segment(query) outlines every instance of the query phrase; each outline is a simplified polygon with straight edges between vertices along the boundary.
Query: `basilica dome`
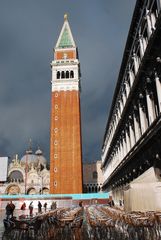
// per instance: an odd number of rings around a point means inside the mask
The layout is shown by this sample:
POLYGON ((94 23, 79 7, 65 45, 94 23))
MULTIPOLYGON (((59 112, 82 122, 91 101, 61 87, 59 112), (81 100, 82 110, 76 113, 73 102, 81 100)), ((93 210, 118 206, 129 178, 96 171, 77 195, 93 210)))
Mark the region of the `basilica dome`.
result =
POLYGON ((31 149, 27 151, 26 151, 25 155, 21 158, 21 164, 23 165, 28 164, 29 165, 34 164, 35 166, 36 160, 36 155, 34 154, 33 153, 31 149))
POLYGON ((39 148, 38 148, 35 153, 35 155, 32 150, 33 149, 31 149, 25 152, 27 153, 21 158, 21 164, 23 165, 28 164, 29 166, 33 165, 34 167, 41 166, 39 165, 45 166, 47 162, 46 158, 43 155, 43 153, 41 149, 39 148))
POLYGON ((41 149, 39 147, 35 153, 37 166, 38 165, 40 165, 40 164, 44 166, 46 165, 47 161, 45 157, 44 158, 43 153, 41 149))

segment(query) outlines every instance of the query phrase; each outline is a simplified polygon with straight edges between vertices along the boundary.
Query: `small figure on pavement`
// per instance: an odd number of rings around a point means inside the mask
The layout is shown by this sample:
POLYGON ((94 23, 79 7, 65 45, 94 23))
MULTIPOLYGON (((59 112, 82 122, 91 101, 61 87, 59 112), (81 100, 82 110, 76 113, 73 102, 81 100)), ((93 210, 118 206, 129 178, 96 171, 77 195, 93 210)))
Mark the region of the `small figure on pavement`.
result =
POLYGON ((12 211, 11 207, 9 203, 7 203, 6 208, 6 219, 8 220, 10 218, 12 211))
POLYGON ((9 203, 11 210, 11 217, 13 217, 13 212, 14 214, 15 205, 11 202, 13 201, 10 201, 10 205, 9 203))
POLYGON ((21 210, 25 210, 26 208, 26 203, 24 202, 21 207, 21 210))
POLYGON ((44 209, 46 213, 47 207, 47 203, 45 201, 44 205, 44 209))
POLYGON ((33 214, 33 201, 32 201, 29 206, 29 213, 31 217, 33 214))
POLYGON ((52 202, 51 207, 52 210, 54 210, 58 207, 57 206, 56 202, 52 202))
POLYGON ((38 213, 41 213, 42 212, 41 207, 42 209, 42 205, 40 201, 38 201, 38 213))

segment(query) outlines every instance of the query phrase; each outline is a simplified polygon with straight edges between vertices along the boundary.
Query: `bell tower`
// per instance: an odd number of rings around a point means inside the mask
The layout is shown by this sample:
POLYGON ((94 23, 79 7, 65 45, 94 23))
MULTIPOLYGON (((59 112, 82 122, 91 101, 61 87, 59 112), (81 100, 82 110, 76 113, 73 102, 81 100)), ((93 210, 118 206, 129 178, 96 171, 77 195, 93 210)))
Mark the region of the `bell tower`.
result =
POLYGON ((52 78, 51 109, 51 118, 50 141, 50 193, 63 194, 82 193, 82 151, 81 128, 80 99, 80 66, 78 56, 77 48, 75 44, 66 14, 64 16, 64 23, 57 42, 54 51, 54 59, 51 64, 52 72, 52 78))

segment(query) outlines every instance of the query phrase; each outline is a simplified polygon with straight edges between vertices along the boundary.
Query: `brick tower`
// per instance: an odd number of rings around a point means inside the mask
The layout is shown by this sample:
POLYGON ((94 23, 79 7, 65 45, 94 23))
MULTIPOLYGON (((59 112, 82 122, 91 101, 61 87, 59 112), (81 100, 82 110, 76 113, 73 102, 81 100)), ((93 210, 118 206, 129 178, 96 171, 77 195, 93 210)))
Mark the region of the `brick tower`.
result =
POLYGON ((67 18, 67 15, 64 15, 64 23, 54 51, 54 59, 51 64, 52 72, 52 85, 51 108, 51 118, 50 141, 50 193, 60 194, 62 193, 66 194, 73 193, 82 193, 82 153, 81 130, 80 103, 80 67, 78 57, 77 48, 75 44, 67 18))

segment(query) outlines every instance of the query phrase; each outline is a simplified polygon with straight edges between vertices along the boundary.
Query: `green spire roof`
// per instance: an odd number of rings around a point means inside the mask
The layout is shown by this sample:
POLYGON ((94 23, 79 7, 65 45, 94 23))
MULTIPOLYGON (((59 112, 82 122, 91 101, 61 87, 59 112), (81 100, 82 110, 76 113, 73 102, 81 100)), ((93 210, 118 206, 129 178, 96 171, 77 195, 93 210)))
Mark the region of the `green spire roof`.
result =
POLYGON ((56 48, 69 48, 76 47, 72 34, 69 24, 69 23, 67 19, 67 15, 65 13, 64 18, 64 23, 60 34, 56 45, 56 48))
POLYGON ((68 27, 65 27, 61 37, 60 42, 58 46, 58 47, 63 48, 72 47, 73 46, 70 34, 67 28, 68 27))

